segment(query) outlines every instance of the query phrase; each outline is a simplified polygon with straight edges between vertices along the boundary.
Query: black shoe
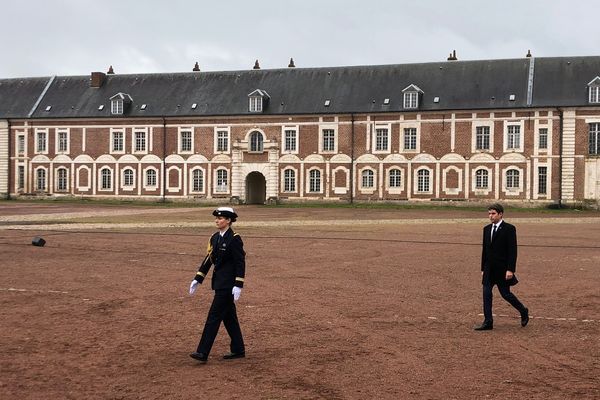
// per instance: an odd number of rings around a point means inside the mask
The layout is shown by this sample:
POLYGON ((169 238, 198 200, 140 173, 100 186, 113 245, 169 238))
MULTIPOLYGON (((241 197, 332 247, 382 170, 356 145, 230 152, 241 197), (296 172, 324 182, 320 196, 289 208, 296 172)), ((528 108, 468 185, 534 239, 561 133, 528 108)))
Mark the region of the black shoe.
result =
POLYGON ((223 359, 229 359, 244 358, 245 356, 245 352, 236 353, 232 352, 231 352, 224 355, 223 354, 223 359))
POLYGON ((522 315, 521 313, 521 326, 524 327, 528 324, 529 320, 529 311, 526 307, 525 309, 525 311, 522 315))
POLYGON ((479 331, 488 330, 492 330, 493 328, 493 323, 491 322, 484 322, 480 325, 478 325, 473 328, 474 330, 479 331))
POLYGON ((190 358, 191 357, 203 364, 207 362, 207 355, 206 355, 203 353, 194 352, 190 354, 190 358))

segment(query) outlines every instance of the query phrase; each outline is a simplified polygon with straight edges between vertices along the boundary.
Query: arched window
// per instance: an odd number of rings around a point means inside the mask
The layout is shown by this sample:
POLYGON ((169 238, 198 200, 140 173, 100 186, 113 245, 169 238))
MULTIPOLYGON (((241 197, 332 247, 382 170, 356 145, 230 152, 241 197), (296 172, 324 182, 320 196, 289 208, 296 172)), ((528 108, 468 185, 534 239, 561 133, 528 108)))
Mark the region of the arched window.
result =
POLYGON ((68 189, 68 172, 66 168, 59 168, 57 171, 57 176, 56 181, 57 179, 57 186, 56 184, 57 191, 67 191, 68 189))
POLYGON ((429 170, 423 169, 417 171, 417 192, 429 192, 430 190, 430 174, 429 170))
POLYGON ((402 184, 402 174, 400 169, 391 169, 389 172, 389 187, 392 188, 400 188, 402 184))
POLYGON ((105 190, 109 190, 112 189, 112 171, 108 168, 105 168, 101 169, 101 189, 105 190))
POLYGON ((362 170, 362 187, 365 188, 373 188, 374 186, 374 172, 371 170, 362 170))
POLYGON ((296 172, 292 169, 286 169, 284 172, 284 191, 287 192, 295 192, 296 190, 296 172))
POLYGON ((514 169, 511 169, 506 172, 506 185, 507 189, 518 189, 520 184, 519 179, 520 181, 520 174, 518 170, 514 169))
POLYGON ((309 177, 309 192, 320 192, 321 190, 321 173, 319 170, 313 169, 314 170, 310 170, 309 177))
POLYGON ((203 171, 199 169, 195 169, 194 171, 193 169, 192 182, 192 191, 195 192, 203 192, 204 186, 204 180, 203 171))
POLYGON ((45 191, 46 189, 46 170, 41 168, 38 168, 36 172, 36 190, 45 191))
POLYGON ((253 152, 262 152, 263 150, 263 137, 261 133, 257 131, 253 131, 250 136, 250 151, 253 152))
POLYGON ((146 171, 146 186, 153 187, 155 187, 157 184, 157 175, 156 170, 152 169, 150 169, 146 171))
POLYGON ((123 185, 126 186, 134 186, 134 171, 131 169, 125 169, 123 172, 123 185))
POLYGON ((227 192, 228 190, 228 171, 224 169, 220 169, 215 172, 217 172, 216 187, 216 192, 227 192))
POLYGON ((475 183, 475 188, 478 189, 485 189, 489 187, 489 174, 487 170, 483 169, 477 169, 475 173, 476 182, 475 183))

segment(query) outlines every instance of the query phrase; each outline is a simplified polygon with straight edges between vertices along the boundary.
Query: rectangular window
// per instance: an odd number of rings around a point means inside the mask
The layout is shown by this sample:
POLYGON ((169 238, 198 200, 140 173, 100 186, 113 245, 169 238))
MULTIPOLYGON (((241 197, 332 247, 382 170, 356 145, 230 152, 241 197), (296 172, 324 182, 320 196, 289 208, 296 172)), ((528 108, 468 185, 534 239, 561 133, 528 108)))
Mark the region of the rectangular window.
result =
POLYGON ((115 100, 111 101, 111 113, 114 114, 123 114, 123 100, 115 100))
POLYGON ((296 184, 295 171, 290 169, 286 169, 284 172, 284 191, 287 192, 295 192, 296 190, 296 184))
POLYGON ((43 153, 47 152, 47 133, 44 131, 38 131, 36 135, 36 141, 37 143, 36 148, 38 153, 43 153))
POLYGON ((600 86, 590 86, 589 91, 589 102, 592 103, 600 103, 600 86))
POLYGON ((17 151, 18 155, 24 155, 25 151, 25 136, 23 135, 18 135, 17 140, 17 151))
POLYGON ((135 152, 145 152, 146 150, 146 132, 140 131, 136 132, 135 133, 135 152))
POLYGON ((284 151, 290 152, 294 152, 297 151, 297 131, 295 130, 288 130, 286 129, 284 133, 285 137, 284 144, 284 151))
POLYGON ((404 108, 408 108, 412 109, 413 108, 417 108, 418 93, 416 92, 405 92, 404 95, 404 108))
POLYGON ((112 138, 112 152, 123 152, 124 150, 124 132, 120 131, 116 131, 112 133, 113 137, 112 138))
POLYGON ((540 128, 539 131, 538 141, 538 145, 539 149, 547 149, 548 147, 548 129, 546 128, 540 128))
POLYGON ((66 191, 68 186, 67 185, 67 181, 68 173, 66 169, 62 168, 61 168, 57 170, 57 191, 66 191))
POLYGON ((429 188, 430 184, 429 182, 430 178, 429 175, 429 171, 425 170, 419 170, 417 176, 417 191, 420 192, 424 193, 425 192, 429 192, 429 188))
POLYGON ((330 152, 335 151, 335 130, 331 129, 323 129, 323 151, 326 152, 330 152))
POLYGON ((249 100, 249 111, 252 112, 262 112, 262 97, 257 96, 255 97, 250 97, 249 100))
POLYGON ((547 167, 543 166, 545 167, 538 167, 538 194, 546 194, 547 192, 547 167))
POLYGON ((507 148, 508 150, 512 150, 519 149, 520 147, 520 126, 518 125, 510 125, 508 126, 507 127, 507 148))
POLYGON ((228 188, 228 175, 227 170, 221 169, 217 171, 217 179, 216 192, 227 192, 228 188))
POLYGON ((390 188, 400 188, 402 183, 401 178, 401 171, 398 169, 392 169, 389 174, 389 184, 390 188))
POLYGON ((309 176, 309 192, 320 192, 321 190, 321 172, 318 170, 311 170, 309 176))
POLYGON ((490 150, 490 126, 480 126, 476 128, 476 150, 490 150))
POLYGON ((488 175, 489 177, 488 171, 481 169, 480 169, 476 171, 476 183, 475 188, 478 189, 487 189, 488 187, 488 175))
POLYGON ((157 178, 157 174, 155 170, 154 170, 151 169, 146 171, 146 186, 151 187, 152 187, 156 186, 157 178))
POLYGON ((600 155, 600 123, 589 123, 589 155, 600 155))
POLYGON ((228 152, 229 150, 229 131, 225 130, 221 130, 217 131, 217 151, 220 152, 228 152))
POLYGON ((407 150, 416 150, 417 148, 417 129, 415 128, 405 128, 404 131, 404 149, 407 150))
POLYGON ((191 152, 192 150, 192 132, 188 130, 183 131, 183 129, 180 133, 180 152, 191 152))
POLYGON ((19 166, 18 167, 18 189, 22 190, 23 188, 24 190, 25 180, 25 167, 21 165, 19 166))
POLYGON ((377 151, 388 151, 389 149, 389 130, 386 128, 377 128, 376 131, 376 135, 375 140, 376 138, 375 149, 377 151))
POLYGON ((66 131, 58 131, 57 134, 57 152, 63 153, 68 152, 68 132, 66 131))

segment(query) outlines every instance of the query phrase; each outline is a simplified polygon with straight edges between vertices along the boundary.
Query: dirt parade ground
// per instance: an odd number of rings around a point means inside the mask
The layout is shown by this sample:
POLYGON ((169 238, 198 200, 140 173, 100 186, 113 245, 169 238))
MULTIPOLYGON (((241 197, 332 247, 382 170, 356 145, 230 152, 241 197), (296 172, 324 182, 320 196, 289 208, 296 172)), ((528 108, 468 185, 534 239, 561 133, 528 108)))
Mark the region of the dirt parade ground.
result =
POLYGON ((522 329, 518 313, 494 291, 494 330, 475 333, 473 326, 482 322, 480 261, 482 229, 487 222, 487 210, 445 209, 236 207, 240 217, 233 227, 243 238, 247 254, 246 280, 237 309, 247 348, 246 359, 222 360, 221 355, 229 350, 228 336, 222 327, 207 364, 201 365, 188 356, 196 347, 213 296, 208 281, 191 297, 187 289, 205 252, 209 235, 215 231, 211 208, 78 204, 2 201, 0 205, 0 399, 564 399, 600 399, 600 213, 594 212, 560 211, 512 211, 508 207, 505 219, 517 226, 519 245, 517 273, 520 282, 512 291, 530 308, 531 323, 522 329), (31 246, 33 236, 46 239, 45 247, 31 246))

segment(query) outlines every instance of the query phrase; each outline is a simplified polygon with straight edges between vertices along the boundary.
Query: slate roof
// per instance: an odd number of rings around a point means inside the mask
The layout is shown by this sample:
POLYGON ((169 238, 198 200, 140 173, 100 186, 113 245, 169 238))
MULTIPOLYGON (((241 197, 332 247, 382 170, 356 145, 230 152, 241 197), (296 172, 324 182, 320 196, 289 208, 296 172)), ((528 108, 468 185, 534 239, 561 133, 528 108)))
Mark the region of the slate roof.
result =
MULTIPOLYGON (((101 88, 90 88, 90 76, 56 76, 33 114, 32 118, 114 117, 110 112, 110 98, 120 92, 129 94, 133 101, 124 116, 129 117, 257 115, 248 111, 248 94, 258 89, 269 92, 270 100, 262 115, 404 112, 402 90, 410 85, 415 85, 423 91, 420 106, 416 111, 520 108, 550 106, 587 106, 587 84, 600 74, 600 56, 582 57, 530 58, 497 60, 459 61, 389 65, 318 68, 295 68, 213 72, 107 75, 101 88), (533 91, 530 105, 527 99, 530 67, 534 62, 533 91), (324 105, 326 100, 331 100, 328 108, 324 105), (516 96, 514 101, 509 100, 510 95, 516 96), (389 104, 383 104, 386 98, 390 99, 389 104), (434 103, 434 97, 439 97, 439 102, 434 103), (139 108, 146 103, 145 111, 139 108), (45 112, 47 106, 53 107, 45 112)), ((49 78, 25 78, 0 81, 0 118, 26 117, 49 78)))

